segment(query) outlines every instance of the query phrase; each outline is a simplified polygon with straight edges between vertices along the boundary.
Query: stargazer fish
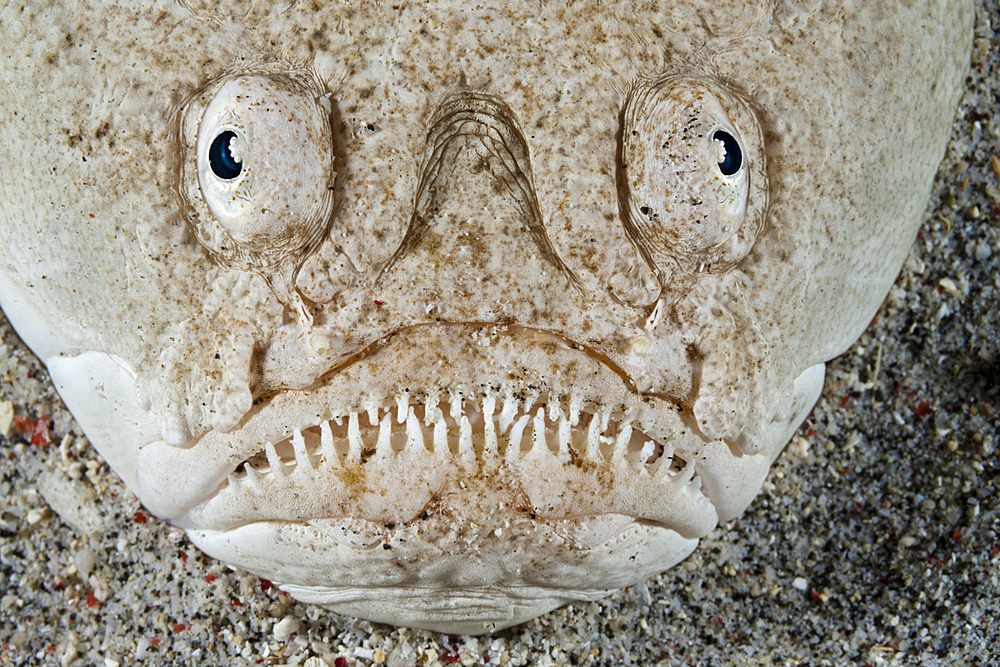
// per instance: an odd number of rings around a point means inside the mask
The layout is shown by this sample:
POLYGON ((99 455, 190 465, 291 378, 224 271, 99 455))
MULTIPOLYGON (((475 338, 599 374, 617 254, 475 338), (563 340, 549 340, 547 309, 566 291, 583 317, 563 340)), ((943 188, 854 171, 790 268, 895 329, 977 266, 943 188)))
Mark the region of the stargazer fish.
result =
POLYGON ((542 2, 469 3, 442 0, 399 4, 180 2, 7 5, 1 12, 0 305, 20 334, 47 366, 59 392, 95 446, 152 513, 182 528, 204 552, 273 581, 300 600, 368 619, 453 633, 479 633, 517 624, 569 601, 595 599, 678 564, 716 526, 741 514, 822 389, 825 362, 847 349, 871 321, 914 239, 959 97, 972 37, 972 2, 669 1, 654 3, 542 2))

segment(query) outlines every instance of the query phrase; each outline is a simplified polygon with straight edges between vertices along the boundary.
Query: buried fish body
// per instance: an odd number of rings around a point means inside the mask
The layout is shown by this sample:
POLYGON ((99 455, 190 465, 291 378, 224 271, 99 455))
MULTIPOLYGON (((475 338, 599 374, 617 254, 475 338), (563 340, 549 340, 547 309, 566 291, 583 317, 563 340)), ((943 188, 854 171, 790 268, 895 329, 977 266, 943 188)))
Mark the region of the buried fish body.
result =
POLYGON ((103 20, 65 23, 70 13, 4 10, 6 55, 0 232, 9 251, 0 260, 0 306, 41 359, 90 440, 151 511, 181 527, 205 552, 276 582, 299 599, 375 620, 461 634, 508 627, 569 601, 597 598, 679 563, 715 525, 742 513, 822 388, 825 362, 847 348, 870 321, 909 249, 945 144, 971 42, 972 3, 905 7, 681 2, 639 10, 578 3, 513 3, 471 10, 443 0, 412 7, 293 6, 271 11, 229 2, 207 11, 182 2, 137 12, 113 6, 87 12, 103 20))

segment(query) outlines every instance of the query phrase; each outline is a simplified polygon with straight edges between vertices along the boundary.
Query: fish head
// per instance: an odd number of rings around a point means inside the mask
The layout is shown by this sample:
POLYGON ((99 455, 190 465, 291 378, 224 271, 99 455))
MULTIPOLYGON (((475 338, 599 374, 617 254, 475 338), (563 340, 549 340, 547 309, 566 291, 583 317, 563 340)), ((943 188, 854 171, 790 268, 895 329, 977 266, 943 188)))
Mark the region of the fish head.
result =
POLYGON ((771 464, 820 395, 826 361, 846 349, 870 321, 909 249, 947 136, 971 33, 969 7, 912 7, 907 21, 879 6, 861 14, 693 2, 637 11, 586 3, 467 8, 434 1, 418 6, 200 8, 188 2, 138 11, 110 5, 103 19, 71 27, 37 9, 2 24, 14 43, 35 45, 4 71, 3 230, 11 249, 0 261, 0 303, 20 334, 45 362, 60 393, 98 450, 151 511, 181 527, 206 552, 278 583, 300 599, 383 622, 465 633, 508 627, 571 600, 593 600, 679 563, 715 526, 740 514, 758 492, 771 464))

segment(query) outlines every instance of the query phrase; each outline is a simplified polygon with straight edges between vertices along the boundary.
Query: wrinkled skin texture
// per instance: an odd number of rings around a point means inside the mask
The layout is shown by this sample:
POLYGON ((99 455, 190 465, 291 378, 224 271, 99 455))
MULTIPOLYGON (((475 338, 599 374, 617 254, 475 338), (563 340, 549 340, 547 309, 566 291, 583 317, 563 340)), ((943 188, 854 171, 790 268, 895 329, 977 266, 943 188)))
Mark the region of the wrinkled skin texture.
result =
POLYGON ((596 598, 678 563, 718 523, 742 513, 822 387, 824 362, 846 349, 871 319, 910 246, 946 139, 971 38, 971 2, 909 7, 681 2, 626 11, 573 3, 464 10, 445 2, 357 9, 314 2, 274 10, 236 3, 213 8, 170 3, 132 15, 125 8, 5 9, 2 117, 0 306, 46 365, 67 404, 105 458, 154 513, 177 524, 206 552, 277 582, 300 599, 376 620, 452 632, 481 632, 512 625, 571 600, 596 598))

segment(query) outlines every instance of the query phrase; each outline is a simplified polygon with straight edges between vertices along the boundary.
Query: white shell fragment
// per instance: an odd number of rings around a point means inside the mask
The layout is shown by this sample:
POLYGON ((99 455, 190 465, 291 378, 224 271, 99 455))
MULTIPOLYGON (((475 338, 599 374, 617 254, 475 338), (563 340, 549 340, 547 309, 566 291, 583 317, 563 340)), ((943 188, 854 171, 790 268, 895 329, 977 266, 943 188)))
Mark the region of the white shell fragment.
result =
MULTIPOLYGON (((825 362, 848 348, 874 315, 913 240, 958 98, 971 38, 972 2, 834 5, 681 1, 648 6, 509 2, 488 8, 444 0, 406 5, 224 3, 202 11, 187 3, 158 3, 129 15, 112 2, 69 34, 55 13, 6 7, 0 17, 3 136, 0 145, 0 306, 42 361, 88 437, 150 511, 180 527, 207 553, 273 581, 300 600, 381 622, 453 633, 481 633, 515 625, 570 601, 596 599, 680 563, 710 530, 742 513, 823 387, 825 362)), ((289 638, 299 626, 291 616, 274 625, 275 637, 289 638)))

